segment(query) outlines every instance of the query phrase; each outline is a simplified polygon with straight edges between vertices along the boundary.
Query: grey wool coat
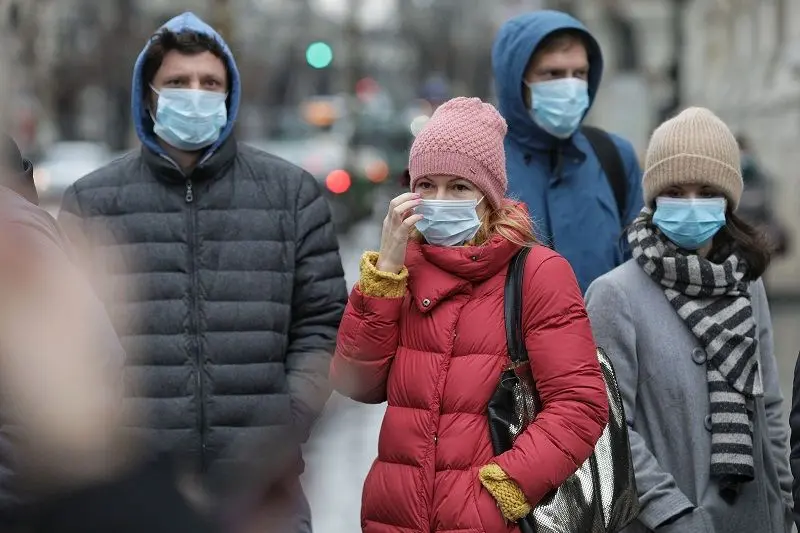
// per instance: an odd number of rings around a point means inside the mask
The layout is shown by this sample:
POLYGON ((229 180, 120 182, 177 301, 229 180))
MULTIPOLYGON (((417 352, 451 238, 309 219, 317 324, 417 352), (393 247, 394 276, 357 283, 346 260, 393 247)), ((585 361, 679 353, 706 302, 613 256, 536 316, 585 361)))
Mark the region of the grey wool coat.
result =
POLYGON ((783 417, 782 400, 773 345, 771 321, 763 283, 759 280, 750 285, 753 310, 758 329, 760 366, 766 394, 752 402, 753 415, 755 480, 744 484, 736 501, 731 505, 721 498, 716 481, 710 477, 711 439, 705 351, 668 301, 661 288, 632 259, 598 279, 588 289, 586 303, 597 344, 606 350, 615 367, 630 431, 629 436, 641 508, 639 518, 624 531, 630 533, 658 532, 663 533, 784 533, 792 531, 792 480, 788 459, 788 428, 783 417), (694 510, 667 526, 656 527, 686 509, 694 510))

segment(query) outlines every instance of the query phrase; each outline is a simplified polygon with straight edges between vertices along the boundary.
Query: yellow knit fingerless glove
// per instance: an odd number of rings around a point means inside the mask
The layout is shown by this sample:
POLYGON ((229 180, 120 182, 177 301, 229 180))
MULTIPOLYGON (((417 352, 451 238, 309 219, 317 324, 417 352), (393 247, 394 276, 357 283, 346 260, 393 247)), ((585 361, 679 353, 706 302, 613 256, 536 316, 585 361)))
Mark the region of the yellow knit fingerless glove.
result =
POLYGON ((496 464, 492 463, 481 468, 479 472, 479 477, 482 484, 498 503, 500 509, 506 520, 516 522, 531 512, 532 508, 528 503, 522 491, 516 483, 496 464))
POLYGON ((408 270, 404 266, 399 274, 388 272, 383 272, 377 269, 378 252, 365 252, 362 256, 360 264, 360 274, 359 287, 362 293, 366 296, 381 298, 402 298, 405 294, 408 275, 408 270))

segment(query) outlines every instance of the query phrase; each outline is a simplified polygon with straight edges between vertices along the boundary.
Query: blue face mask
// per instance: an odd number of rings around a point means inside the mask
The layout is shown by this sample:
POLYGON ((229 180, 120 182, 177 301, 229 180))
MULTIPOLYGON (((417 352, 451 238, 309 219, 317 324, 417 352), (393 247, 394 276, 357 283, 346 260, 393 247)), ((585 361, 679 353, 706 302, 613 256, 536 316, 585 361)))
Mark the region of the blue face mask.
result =
POLYGON ((159 97, 154 122, 154 133, 171 146, 184 151, 198 151, 211 145, 218 140, 222 130, 227 123, 226 94, 192 89, 163 88, 160 92, 151 87, 159 97))
POLYGON ((422 200, 421 204, 415 209, 415 213, 423 215, 423 220, 417 222, 415 226, 429 244, 440 246, 453 246, 460 245, 473 238, 481 225, 476 209, 479 202, 475 200, 422 200))
POLYGON ((726 201, 723 197, 704 199, 659 197, 655 200, 657 207, 653 216, 653 222, 669 240, 684 249, 694 251, 707 244, 726 223, 726 201))
POLYGON ((532 120, 541 128, 555 137, 561 139, 567 139, 577 130, 589 106, 588 85, 586 81, 574 78, 564 78, 527 84, 530 91, 532 107, 529 111, 532 120))

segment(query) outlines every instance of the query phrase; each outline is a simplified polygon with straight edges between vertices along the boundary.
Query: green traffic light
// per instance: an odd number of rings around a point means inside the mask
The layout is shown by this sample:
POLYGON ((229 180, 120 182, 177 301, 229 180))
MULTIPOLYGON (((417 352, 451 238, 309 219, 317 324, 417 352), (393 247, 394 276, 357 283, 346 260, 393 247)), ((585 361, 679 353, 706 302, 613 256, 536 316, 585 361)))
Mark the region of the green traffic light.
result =
POLYGON ((314 42, 308 46, 306 53, 306 57, 308 64, 314 68, 320 69, 328 67, 333 62, 333 50, 329 44, 322 42, 314 42))

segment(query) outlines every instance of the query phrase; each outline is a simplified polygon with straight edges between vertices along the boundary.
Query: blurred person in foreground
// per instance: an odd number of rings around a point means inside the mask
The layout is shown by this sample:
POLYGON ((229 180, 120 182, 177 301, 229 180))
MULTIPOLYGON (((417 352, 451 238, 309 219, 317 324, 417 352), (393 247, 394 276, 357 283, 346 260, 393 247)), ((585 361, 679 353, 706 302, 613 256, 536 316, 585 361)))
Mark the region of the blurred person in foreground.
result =
POLYGON ((599 90, 603 69, 603 58, 597 41, 580 22, 568 14, 556 11, 544 10, 518 16, 506 22, 498 32, 493 46, 492 59, 500 111, 508 123, 508 132, 505 141, 510 196, 524 202, 534 220, 539 240, 550 245, 567 259, 574 269, 582 291, 596 278, 624 262, 630 254, 621 239, 623 231, 638 214, 642 206, 641 171, 633 145, 623 138, 600 130, 581 126, 599 90))
POLYGON ((410 191, 392 199, 384 222, 380 251, 363 254, 360 280, 352 292, 341 326, 330 376, 338 392, 364 403, 389 403, 381 428, 378 456, 363 485, 362 528, 366 533, 470 531, 492 533, 520 531, 514 524, 544 497, 574 473, 589 456, 608 419, 608 402, 582 295, 570 266, 558 253, 537 244, 524 205, 506 200, 506 174, 503 140, 507 125, 494 107, 475 98, 456 98, 441 105, 414 141, 409 160, 410 191), (525 265, 522 318, 531 371, 544 408, 520 434, 509 451, 494 457, 486 409, 509 359, 504 322, 504 283, 508 266, 523 246, 532 248, 525 265))
MULTIPOLYGON (((0 213, 2 228, 6 233, 0 233, 6 244, 18 241, 21 245, 17 251, 24 261, 34 262, 39 255, 26 253, 29 249, 38 253, 42 248, 59 258, 65 260, 70 256, 66 241, 51 216, 37 208, 39 200, 33 178, 33 167, 30 161, 23 157, 16 143, 10 136, 3 134, 0 139, 0 202, 2 206, 0 213)), ((10 424, 8 404, 4 402, 0 423, 0 529, 7 527, 16 517, 25 498, 20 489, 18 476, 20 443, 17 428, 10 424)), ((13 283, 12 277, 4 277, 0 282, 13 283)), ((4 292, 4 301, 8 304, 12 297, 4 292)), ((38 317, 32 317, 33 323, 40 327, 38 317)), ((0 344, 9 339, 0 339, 0 344)))
POLYGON ((33 532, 90 531, 148 532, 157 531, 205 531, 203 522, 179 493, 177 479, 162 461, 151 464, 140 461, 136 446, 122 431, 123 412, 120 408, 119 386, 124 354, 106 313, 74 260, 73 251, 51 214, 39 208, 31 167, 11 138, 3 135, 0 165, 0 308, 0 406, 3 428, 0 530, 33 532))
MULTIPOLYGON (((192 505, 180 475, 168 457, 147 458, 124 427, 135 421, 136 412, 120 410, 120 379, 124 353, 103 308, 77 264, 72 249, 50 213, 38 208, 30 162, 21 158, 17 145, 7 137, 3 142, 0 175, 0 315, 0 405, 4 433, 1 482, 3 493, 0 531, 32 533, 106 533, 203 533, 227 530, 192 505)), ((261 479, 265 487, 281 481, 281 465, 274 465, 272 479, 261 479)), ((277 522, 258 531, 286 532, 277 522)), ((269 450, 280 459, 288 450, 285 446, 269 450)))
POLYGON ((132 108, 142 148, 79 180, 65 192, 60 220, 80 247, 98 246, 91 238, 100 227, 111 233, 115 242, 104 247, 116 250, 126 270, 115 273, 135 296, 129 298, 112 295, 105 301, 129 356, 128 372, 141 386, 129 392, 129 404, 142 409, 144 421, 140 431, 150 449, 171 452, 196 476, 197 498, 215 505, 245 475, 258 474, 241 461, 243 450, 268 452, 275 443, 297 442, 291 462, 296 476, 268 497, 297 521, 284 531, 310 532, 310 511, 298 479, 303 467, 299 443, 306 440, 330 393, 328 368, 346 298, 346 286, 329 209, 314 178, 303 170, 269 154, 238 143, 232 135, 241 99, 241 82, 233 55, 218 33, 193 14, 187 12, 169 21, 149 40, 134 66, 132 108))
POLYGON ((629 437, 641 509, 637 522, 624 530, 629 533, 653 531, 661 533, 790 533, 792 526, 792 478, 788 462, 788 429, 785 421, 767 297, 761 279, 770 261, 771 247, 761 233, 737 216, 743 185, 737 141, 726 125, 706 108, 689 108, 654 130, 648 149, 643 183, 645 207, 627 233, 634 258, 593 282, 585 296, 595 338, 613 361, 629 427, 629 437))

